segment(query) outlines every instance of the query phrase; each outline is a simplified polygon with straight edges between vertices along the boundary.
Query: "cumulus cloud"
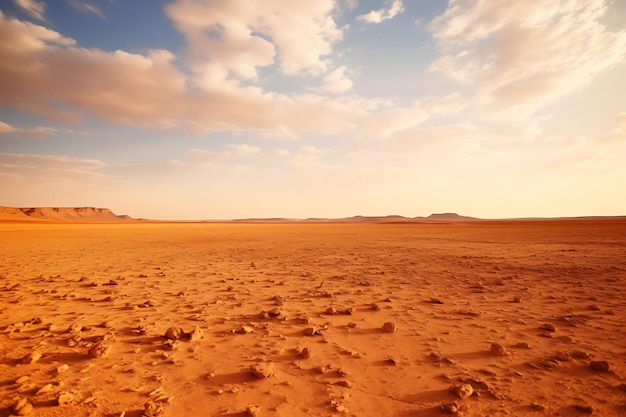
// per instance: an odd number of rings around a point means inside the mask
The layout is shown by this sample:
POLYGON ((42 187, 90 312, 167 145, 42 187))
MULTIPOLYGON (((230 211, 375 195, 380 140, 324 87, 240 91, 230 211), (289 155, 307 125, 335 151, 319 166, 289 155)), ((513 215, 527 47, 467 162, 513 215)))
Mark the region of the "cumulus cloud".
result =
POLYGON ((394 0, 389 9, 382 9, 370 11, 369 13, 357 16, 357 20, 361 20, 368 23, 372 23, 377 24, 383 22, 383 21, 392 19, 399 14, 405 11, 404 5, 401 0, 394 0))
POLYGON ((166 13, 172 20, 176 28, 186 37, 191 53, 192 67, 200 74, 205 70, 218 73, 227 71, 246 79, 252 79, 257 76, 259 68, 277 63, 284 74, 292 75, 303 72, 317 74, 325 72, 328 66, 326 56, 332 52, 332 44, 342 37, 342 31, 337 27, 332 15, 335 5, 334 0, 322 0, 311 2, 296 2, 288 0, 269 0, 262 2, 251 2, 244 0, 223 0, 211 1, 189 0, 176 0, 166 7, 166 13), (205 68, 206 63, 212 64, 205 68))
MULTIPOLYGON (((303 131, 321 134, 355 134, 364 121, 381 110, 383 101, 355 96, 333 98, 316 94, 266 92, 258 86, 241 84, 229 77, 231 69, 205 59, 203 74, 192 74, 179 67, 175 56, 167 50, 150 50, 143 53, 132 53, 120 50, 108 51, 78 47, 75 40, 42 26, 6 17, 0 10, 0 51, 4 64, 0 68, 0 106, 9 107, 64 123, 78 123, 85 114, 107 122, 165 130, 183 130, 205 134, 216 131, 257 132, 262 136, 281 136, 295 140, 303 131), (198 86, 199 75, 207 76, 203 89, 198 86)), ((301 25, 311 27, 295 37, 308 46, 307 35, 317 33, 323 45, 330 46, 318 32, 327 26, 332 34, 337 30, 327 14, 326 2, 314 2, 302 7, 304 11, 319 9, 318 20, 302 17, 301 25)), ((348 68, 339 66, 329 73, 326 82, 327 91, 346 91, 352 83, 346 76, 348 68)), ((299 68, 309 65, 292 57, 282 59, 299 68)), ((324 64, 317 53, 311 65, 324 64)), ((228 10, 231 3, 212 2, 228 10)), ((292 1, 285 8, 298 9, 292 1)), ((173 4, 196 4, 188 0, 173 4)), ((392 123, 399 118, 390 117, 392 123)))
POLYGON ((45 3, 35 0, 14 0, 14 3, 21 9, 34 18, 41 21, 45 21, 44 13, 45 11, 45 3))
POLYGON ((100 170, 108 166, 103 162, 98 160, 83 158, 76 158, 58 155, 46 155, 11 153, 0 153, 0 174, 3 174, 14 177, 40 177, 48 180, 52 178, 57 179, 77 181, 100 179, 109 177, 100 170))
POLYGON ((445 13, 432 21, 429 27, 438 42, 441 53, 429 68, 441 73, 459 82, 474 86, 476 90, 473 105, 484 114, 508 110, 529 115, 546 103, 581 88, 601 72, 626 60, 626 30, 610 31, 602 24, 602 18, 608 9, 605 0, 574 1, 564 0, 549 0, 538 2, 519 0, 499 2, 451 0, 445 13))
POLYGON ((102 11, 93 1, 83 0, 68 0, 68 4, 76 9, 80 11, 97 15, 101 17, 105 17, 102 11))

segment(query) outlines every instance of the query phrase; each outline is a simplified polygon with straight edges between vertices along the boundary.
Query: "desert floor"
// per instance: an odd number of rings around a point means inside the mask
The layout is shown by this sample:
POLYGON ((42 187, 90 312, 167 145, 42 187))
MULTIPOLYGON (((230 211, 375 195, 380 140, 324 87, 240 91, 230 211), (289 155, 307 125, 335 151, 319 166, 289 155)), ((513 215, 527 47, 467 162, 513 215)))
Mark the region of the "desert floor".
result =
POLYGON ((30 406, 12 409, 19 397, 34 407, 31 416, 164 416, 441 416, 457 414, 467 416, 626 416, 626 222, 578 222, 518 222, 437 224, 45 224, 0 224, 0 417, 29 412, 30 406), (475 393, 463 400, 449 389, 469 383, 475 393), (169 327, 185 331, 177 341, 164 338, 169 327))

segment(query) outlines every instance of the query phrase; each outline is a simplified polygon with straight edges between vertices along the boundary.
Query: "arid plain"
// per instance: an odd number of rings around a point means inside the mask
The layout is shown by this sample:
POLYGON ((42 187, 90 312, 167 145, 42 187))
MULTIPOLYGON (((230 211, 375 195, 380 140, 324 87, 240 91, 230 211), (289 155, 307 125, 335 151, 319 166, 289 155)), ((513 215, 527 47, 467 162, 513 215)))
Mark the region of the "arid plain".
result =
POLYGON ((441 416, 458 414, 464 416, 626 416, 626 221, 579 221, 480 222, 389 224, 78 223, 28 222, 0 223, 0 415, 65 416, 441 416))

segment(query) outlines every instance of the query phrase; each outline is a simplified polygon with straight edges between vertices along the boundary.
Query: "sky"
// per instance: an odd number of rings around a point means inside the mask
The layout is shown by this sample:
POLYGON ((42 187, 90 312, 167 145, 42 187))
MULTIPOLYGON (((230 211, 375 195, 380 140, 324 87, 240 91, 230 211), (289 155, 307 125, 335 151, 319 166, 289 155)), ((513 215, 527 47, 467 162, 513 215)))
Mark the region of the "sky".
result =
POLYGON ((356 215, 402 215, 410 217, 447 212, 486 218, 626 215, 626 0, 3 0, 0 4, 0 205, 19 207, 105 206, 120 214, 156 219, 226 219, 256 217, 342 217, 356 215))

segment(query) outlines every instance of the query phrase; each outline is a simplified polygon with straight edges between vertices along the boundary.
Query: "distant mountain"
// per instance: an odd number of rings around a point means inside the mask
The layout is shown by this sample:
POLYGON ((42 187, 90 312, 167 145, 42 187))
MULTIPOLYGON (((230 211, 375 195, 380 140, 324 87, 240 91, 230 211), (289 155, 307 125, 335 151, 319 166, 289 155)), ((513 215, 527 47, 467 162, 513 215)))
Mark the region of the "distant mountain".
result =
POLYGON ((95 222, 128 221, 136 220, 126 215, 117 215, 109 209, 105 208, 85 207, 45 207, 19 208, 0 206, 0 221, 47 221, 86 222, 91 221, 95 222))
POLYGON ((429 216, 425 218, 426 220, 449 221, 475 221, 480 219, 472 217, 458 215, 457 213, 434 213, 429 216))

